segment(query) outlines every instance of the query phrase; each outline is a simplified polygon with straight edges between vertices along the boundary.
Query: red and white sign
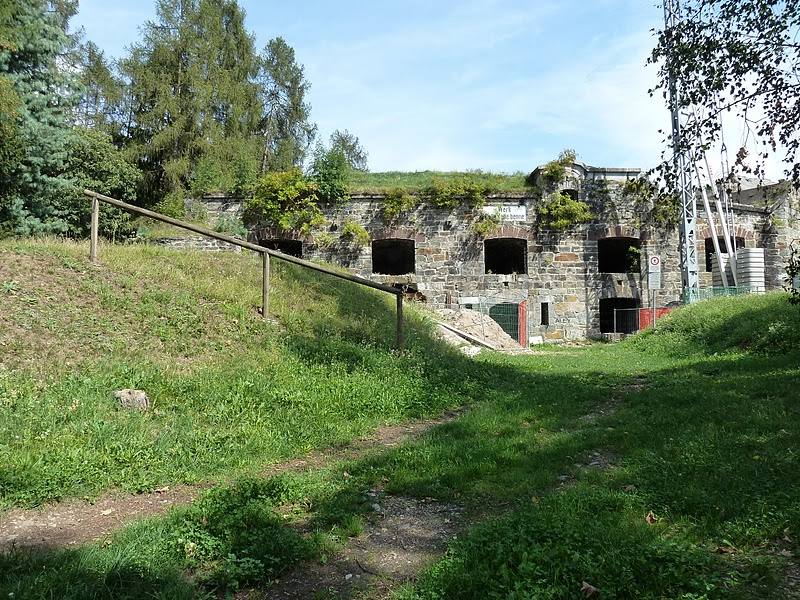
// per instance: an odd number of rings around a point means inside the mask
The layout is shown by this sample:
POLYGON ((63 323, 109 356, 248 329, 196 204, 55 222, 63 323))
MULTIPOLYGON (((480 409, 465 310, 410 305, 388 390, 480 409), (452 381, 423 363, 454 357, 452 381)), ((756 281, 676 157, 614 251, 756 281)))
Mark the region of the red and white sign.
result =
POLYGON ((661 261, 660 256, 654 255, 655 256, 650 256, 649 261, 649 272, 661 272, 661 261))

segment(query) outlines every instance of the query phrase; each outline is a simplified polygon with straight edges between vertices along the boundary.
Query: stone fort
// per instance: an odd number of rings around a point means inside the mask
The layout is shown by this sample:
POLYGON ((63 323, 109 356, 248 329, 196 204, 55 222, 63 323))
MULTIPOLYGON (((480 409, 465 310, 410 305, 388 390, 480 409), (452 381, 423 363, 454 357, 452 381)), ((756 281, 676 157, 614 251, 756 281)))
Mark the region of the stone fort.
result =
MULTIPOLYGON (((304 235, 278 230, 269 223, 259 223, 249 229, 250 241, 302 258, 336 264, 368 279, 404 288, 416 298, 437 306, 483 308, 491 315, 501 310, 516 316, 502 326, 524 346, 531 340, 560 341, 594 338, 613 333, 629 333, 637 326, 620 317, 638 309, 675 306, 683 302, 678 218, 659 221, 653 201, 628 195, 629 183, 643 175, 639 169, 591 167, 575 160, 566 177, 551 193, 562 192, 589 205, 593 217, 562 232, 541 228, 539 209, 542 194, 506 194, 490 196, 484 207, 437 208, 424 202, 392 219, 385 217, 383 195, 354 195, 344 204, 322 208, 326 221, 322 235, 304 235), (473 226, 482 211, 501 217, 493 231, 479 235, 473 226), (659 257, 661 268, 660 282, 649 289, 648 266, 651 257, 659 257), (342 231, 346 222, 359 223, 369 236, 360 242, 342 231)), ((740 189, 732 198, 731 234, 738 248, 763 249, 763 277, 756 290, 782 290, 791 242, 799 237, 796 192, 783 182, 740 189)), ((701 287, 713 288, 714 250, 708 217, 698 203, 697 244, 701 287)), ((211 217, 240 215, 242 199, 208 196, 201 199, 211 217)))

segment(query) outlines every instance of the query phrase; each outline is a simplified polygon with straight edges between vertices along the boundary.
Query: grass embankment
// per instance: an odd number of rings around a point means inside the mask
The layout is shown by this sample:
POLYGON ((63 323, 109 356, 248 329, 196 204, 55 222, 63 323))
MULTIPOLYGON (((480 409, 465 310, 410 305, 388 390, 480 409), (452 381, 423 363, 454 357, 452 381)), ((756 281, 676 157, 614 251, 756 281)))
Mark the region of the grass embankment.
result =
POLYGON ((32 504, 74 495, 94 495, 115 487, 131 490, 244 476, 237 484, 217 486, 195 505, 121 531, 106 547, 91 546, 64 552, 15 552, 0 558, 0 596, 83 598, 188 598, 270 580, 299 561, 324 559, 361 528, 373 501, 364 490, 455 500, 486 521, 466 534, 413 586, 397 592, 405 598, 575 598, 585 581, 606 597, 654 598, 787 597, 779 576, 785 560, 794 560, 800 517, 797 449, 800 445, 800 360, 792 342, 800 333, 800 316, 780 295, 699 303, 659 322, 659 330, 619 345, 556 349, 536 356, 507 357, 487 354, 472 362, 429 340, 424 324, 412 318, 408 351, 394 352, 391 300, 333 282, 315 283, 294 269, 279 268, 274 295, 278 326, 258 319, 260 264, 246 257, 195 255, 149 249, 103 248, 105 269, 85 265, 85 247, 25 242, 0 244, 3 367, 1 371, 0 482, 4 506, 32 504), (264 464, 358 436, 377 424, 422 416, 467 403, 472 408, 457 420, 433 429, 419 441, 305 473, 253 478, 264 464), (151 394, 154 409, 146 414, 118 412, 109 392, 120 387, 141 387, 151 394), (313 533, 302 537, 290 525, 299 518, 313 533))
POLYGON ((527 173, 515 173, 511 174, 491 173, 478 170, 463 172, 418 171, 414 172, 365 172, 355 171, 350 174, 349 188, 351 194, 384 194, 394 189, 401 189, 410 194, 422 194, 432 187, 467 181, 483 184, 496 192, 506 192, 518 194, 530 193, 531 189, 525 182, 527 173))
POLYGON ((260 469, 264 464, 349 440, 380 424, 439 411, 458 402, 459 365, 421 360, 417 353, 434 354, 410 322, 408 354, 396 354, 393 298, 326 276, 323 280, 276 260, 271 306, 278 323, 263 321, 258 314, 261 270, 259 256, 179 253, 148 247, 102 247, 102 268, 88 265, 83 246, 26 242, 0 245, 0 310, 2 314, 0 392, 5 410, 0 415, 1 507, 34 505, 75 496, 93 496, 116 486, 130 492, 150 490, 174 481, 196 483, 260 469), (118 411, 110 392, 124 388, 140 388, 149 394, 153 409, 145 415, 118 411), (431 381, 431 371, 444 378, 431 381))

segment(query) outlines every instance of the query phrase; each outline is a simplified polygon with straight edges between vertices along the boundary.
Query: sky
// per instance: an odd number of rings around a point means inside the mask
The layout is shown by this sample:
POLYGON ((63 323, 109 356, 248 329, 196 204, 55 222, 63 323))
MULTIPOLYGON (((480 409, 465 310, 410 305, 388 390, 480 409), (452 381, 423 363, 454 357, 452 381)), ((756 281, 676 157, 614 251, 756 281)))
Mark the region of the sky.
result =
MULTIPOLYGON (((582 162, 597 167, 649 168, 659 163, 670 115, 660 94, 650 98, 648 90, 656 84, 657 67, 645 65, 664 15, 654 0, 455 0, 364 0, 269 2, 262 0, 239 0, 259 52, 274 37, 281 37, 291 46, 311 85, 307 98, 319 130, 318 139, 326 143, 334 130, 347 130, 358 137, 367 154, 370 171, 481 170, 499 173, 528 172, 554 158, 564 149, 574 149, 582 162)), ((70 24, 85 29, 86 38, 103 49, 107 57, 120 58, 140 37, 140 27, 148 20, 155 20, 155 0, 80 0, 79 11, 70 24)))

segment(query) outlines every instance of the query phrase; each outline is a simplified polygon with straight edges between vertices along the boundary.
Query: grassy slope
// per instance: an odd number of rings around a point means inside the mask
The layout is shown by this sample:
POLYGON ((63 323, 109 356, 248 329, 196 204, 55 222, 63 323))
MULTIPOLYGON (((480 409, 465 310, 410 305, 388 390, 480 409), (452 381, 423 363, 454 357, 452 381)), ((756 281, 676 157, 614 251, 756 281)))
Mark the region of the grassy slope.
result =
POLYGON ((559 394, 546 391, 538 396, 564 402, 552 410, 567 418, 555 431, 579 439, 578 446, 562 454, 561 472, 576 479, 557 494, 547 493, 499 519, 486 522, 453 547, 450 554, 427 573, 418 589, 408 591, 405 598, 570 598, 578 596, 583 580, 598 588, 605 597, 665 598, 790 597, 779 575, 785 558, 794 557, 800 525, 800 479, 797 450, 800 445, 800 358, 796 344, 800 334, 800 310, 787 304, 785 294, 704 302, 676 312, 654 330, 618 346, 591 349, 574 358, 529 358, 497 359, 536 373, 544 369, 560 372, 560 383, 585 377, 587 395, 607 377, 627 375, 628 381, 615 388, 594 423, 568 416, 569 406, 575 406, 568 386, 559 394), (602 472, 586 467, 587 451, 606 452, 614 467, 602 472))
POLYGON ((264 322, 256 312, 260 301, 260 262, 256 256, 198 255, 144 247, 102 247, 102 267, 88 266, 84 246, 27 242, 0 245, 0 357, 0 398, 5 409, 0 416, 0 506, 31 505, 71 496, 93 496, 115 486, 130 491, 150 490, 169 483, 213 480, 259 469, 263 464, 345 441, 381 423, 427 414, 457 404, 458 363, 428 365, 418 355, 431 356, 431 346, 410 327, 410 352, 398 357, 394 351, 393 298, 327 277, 322 281, 276 261, 271 305, 278 323, 264 322), (123 388, 145 389, 155 410, 143 415, 117 411, 111 392, 123 388))
POLYGON ((402 596, 410 598, 570 598, 579 596, 583 580, 599 589, 604 597, 669 598, 786 597, 776 578, 800 531, 798 452, 800 445, 800 360, 793 343, 800 333, 800 313, 780 295, 699 303, 660 322, 659 330, 621 345, 554 349, 542 355, 515 357, 485 355, 472 363, 430 341, 423 325, 413 325, 407 353, 391 351, 393 324, 388 300, 330 282, 310 282, 303 273, 280 269, 274 297, 280 327, 257 319, 259 265, 245 258, 198 256, 140 249, 102 249, 109 269, 85 266, 85 247, 27 243, 0 245, 1 375, 0 484, 6 505, 102 491, 112 485, 138 490, 176 481, 196 481, 258 472, 258 465, 361 434, 372 426, 468 403, 472 409, 456 421, 436 428, 421 440, 317 471, 219 486, 195 506, 121 532, 109 547, 32 556, 20 552, 0 559, 0 595, 46 589, 56 597, 197 597, 209 590, 267 581, 302 558, 328 555, 370 512, 366 489, 454 500, 489 519, 455 544, 448 555, 402 596), (108 392, 117 387, 142 387, 152 394, 157 412, 134 416, 116 411, 108 392), (299 537, 275 515, 275 506, 313 524, 312 538, 299 537), (603 470, 590 465, 597 455, 612 466, 603 470), (57 277, 58 284, 39 291, 39 283, 57 277), (145 273, 155 275, 158 285, 146 283, 145 273), (110 307, 123 307, 123 316, 113 316, 110 307), (45 466, 60 459, 58 472, 45 466))

